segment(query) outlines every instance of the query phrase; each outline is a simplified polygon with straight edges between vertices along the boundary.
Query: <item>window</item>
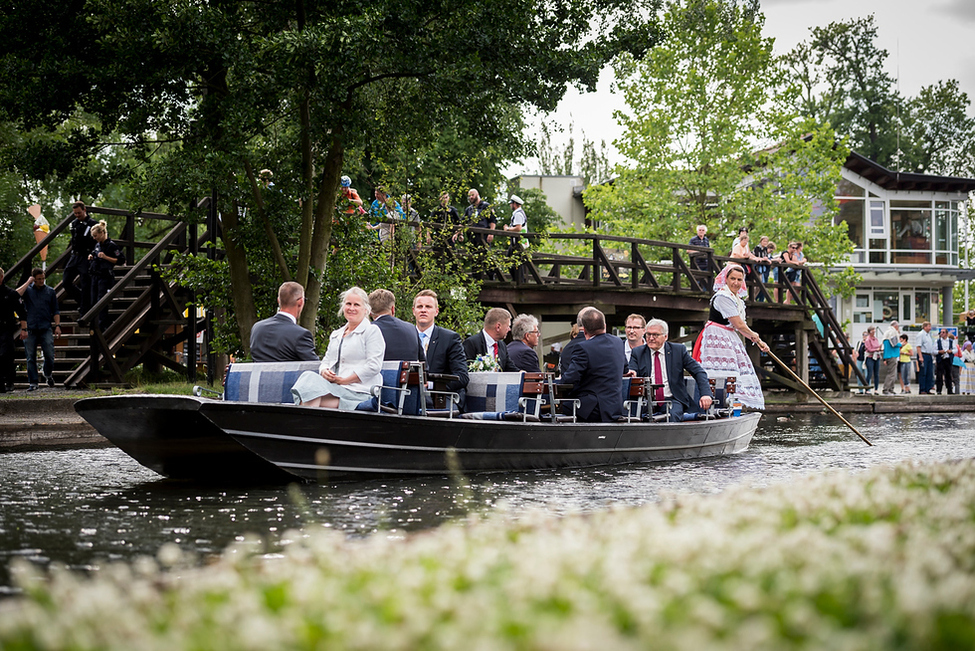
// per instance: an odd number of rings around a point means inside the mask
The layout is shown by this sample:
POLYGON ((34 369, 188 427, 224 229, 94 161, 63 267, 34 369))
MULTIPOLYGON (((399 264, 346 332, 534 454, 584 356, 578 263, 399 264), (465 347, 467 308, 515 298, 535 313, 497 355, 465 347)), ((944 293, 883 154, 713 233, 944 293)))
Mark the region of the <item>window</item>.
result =
POLYGON ((885 214, 884 201, 869 201, 869 234, 871 238, 887 238, 887 232, 885 214))
POLYGON ((896 320, 899 314, 899 294, 895 292, 885 291, 878 291, 873 293, 873 318, 874 322, 878 322, 896 320))
POLYGON ((865 189, 850 181, 845 179, 842 179, 837 186, 836 196, 841 197, 864 197, 866 193, 865 189))

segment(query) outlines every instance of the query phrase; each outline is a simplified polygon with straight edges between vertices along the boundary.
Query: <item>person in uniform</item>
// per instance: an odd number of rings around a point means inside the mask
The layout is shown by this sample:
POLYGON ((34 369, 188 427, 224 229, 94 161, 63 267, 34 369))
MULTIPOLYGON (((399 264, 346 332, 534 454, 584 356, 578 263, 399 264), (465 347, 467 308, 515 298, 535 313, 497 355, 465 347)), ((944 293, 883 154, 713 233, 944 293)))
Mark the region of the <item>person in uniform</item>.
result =
MULTIPOLYGON (((102 220, 91 228, 91 234, 96 243, 94 248, 89 256, 90 292, 90 305, 95 305, 115 284, 114 268, 118 265, 125 264, 125 254, 121 247, 107 235, 107 222, 102 220)), ((107 307, 102 309, 98 316, 99 325, 102 331, 106 330, 110 323, 109 311, 107 307)))

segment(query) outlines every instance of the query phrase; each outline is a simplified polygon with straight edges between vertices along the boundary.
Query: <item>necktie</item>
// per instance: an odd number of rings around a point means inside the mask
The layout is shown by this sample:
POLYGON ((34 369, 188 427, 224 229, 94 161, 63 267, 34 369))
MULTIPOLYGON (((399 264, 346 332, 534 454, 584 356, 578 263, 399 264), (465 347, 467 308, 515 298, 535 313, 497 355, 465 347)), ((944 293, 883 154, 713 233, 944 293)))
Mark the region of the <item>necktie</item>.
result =
POLYGON ((660 384, 661 386, 654 390, 654 402, 662 403, 664 399, 664 391, 662 385, 663 381, 661 364, 660 359, 660 352, 654 352, 654 366, 655 384, 660 384))
POLYGON ((499 345, 496 341, 493 345, 493 350, 495 359, 499 358, 498 357, 499 351, 499 345))
POLYGON ((420 333, 421 343, 425 354, 427 352, 429 343, 429 337, 428 333, 420 333))

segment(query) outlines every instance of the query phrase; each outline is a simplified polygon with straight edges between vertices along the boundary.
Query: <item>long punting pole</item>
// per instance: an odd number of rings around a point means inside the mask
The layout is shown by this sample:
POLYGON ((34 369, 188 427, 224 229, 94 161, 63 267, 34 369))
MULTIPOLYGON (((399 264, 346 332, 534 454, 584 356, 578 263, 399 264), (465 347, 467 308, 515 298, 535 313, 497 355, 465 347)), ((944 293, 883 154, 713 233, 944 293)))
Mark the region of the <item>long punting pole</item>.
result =
POLYGON ((784 369, 814 397, 828 409, 848 427, 861 439, 870 446, 874 445, 865 437, 848 421, 821 397, 788 366, 779 359, 775 354, 769 350, 765 352, 780 366, 784 369))

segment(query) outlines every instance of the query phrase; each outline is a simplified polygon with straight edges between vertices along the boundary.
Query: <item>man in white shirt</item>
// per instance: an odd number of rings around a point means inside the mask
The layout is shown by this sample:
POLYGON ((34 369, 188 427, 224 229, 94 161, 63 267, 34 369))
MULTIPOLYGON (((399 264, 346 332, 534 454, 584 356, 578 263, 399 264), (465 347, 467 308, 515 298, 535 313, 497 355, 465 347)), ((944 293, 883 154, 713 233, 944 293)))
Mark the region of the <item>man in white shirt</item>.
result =
POLYGON ((917 354, 920 367, 918 380, 919 382, 919 394, 931 395, 935 384, 935 360, 936 348, 934 339, 931 335, 932 324, 926 320, 922 325, 922 331, 917 334, 916 341, 917 354))
POLYGON ((644 344, 644 336, 646 329, 646 320, 642 315, 636 314, 631 314, 626 318, 625 327, 626 346, 624 348, 627 364, 629 365, 633 349, 644 344))
POLYGON ((509 312, 503 308, 492 308, 485 314, 483 330, 467 338, 463 344, 465 354, 468 361, 473 361, 479 356, 487 354, 494 358, 502 371, 509 372, 517 372, 518 370, 510 360, 504 340, 510 330, 512 318, 509 312))
POLYGON ((414 297, 413 310, 417 332, 425 354, 427 373, 444 374, 457 376, 459 380, 446 383, 446 390, 458 393, 461 398, 461 409, 464 404, 464 393, 469 382, 468 366, 464 354, 461 338, 456 332, 436 325, 435 320, 439 313, 438 296, 433 290, 422 290, 414 297))
POLYGON ((936 386, 937 394, 941 396, 943 386, 946 386, 948 395, 953 394, 953 379, 952 374, 953 358, 957 350, 957 345, 954 339, 948 337, 948 332, 946 328, 942 328, 939 333, 939 337, 935 344, 937 357, 936 368, 936 386))

